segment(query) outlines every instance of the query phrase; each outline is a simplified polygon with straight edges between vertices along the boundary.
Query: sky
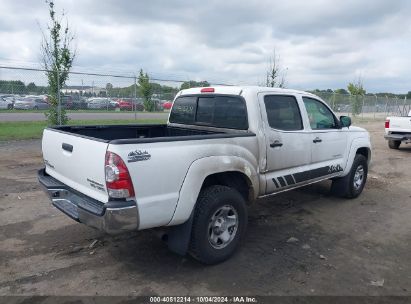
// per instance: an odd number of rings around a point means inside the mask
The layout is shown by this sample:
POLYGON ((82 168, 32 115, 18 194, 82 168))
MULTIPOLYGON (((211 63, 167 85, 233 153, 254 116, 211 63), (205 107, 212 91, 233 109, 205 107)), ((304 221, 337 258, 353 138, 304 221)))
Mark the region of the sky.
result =
MULTIPOLYGON (((100 0, 55 0, 57 13, 64 11, 71 29, 75 33, 77 54, 73 70, 106 73, 125 74, 136 73, 141 67, 153 78, 207 80, 211 82, 246 85, 263 84, 270 59, 275 51, 282 69, 286 75, 286 84, 288 88, 309 90, 346 88, 348 82, 361 78, 367 92, 384 92, 405 93, 411 89, 411 1, 403 0, 365 0, 327 1, 323 0, 257 1, 211 1, 179 0, 172 1, 100 0)), ((43 0, 0 0, 0 64, 18 66, 38 66, 40 56, 41 28, 46 29, 48 20, 48 8, 43 0)))

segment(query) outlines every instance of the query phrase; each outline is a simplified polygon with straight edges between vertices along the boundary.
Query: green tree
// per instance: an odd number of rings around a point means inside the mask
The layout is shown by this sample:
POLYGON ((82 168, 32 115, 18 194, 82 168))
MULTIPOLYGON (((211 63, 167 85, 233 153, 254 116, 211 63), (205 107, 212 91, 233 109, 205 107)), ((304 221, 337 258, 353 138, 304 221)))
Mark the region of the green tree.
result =
POLYGON ((358 80, 348 84, 347 88, 349 92, 351 95, 351 99, 352 113, 354 116, 360 114, 362 110, 362 105, 364 96, 366 93, 365 89, 363 87, 363 83, 361 78, 358 78, 358 80))
POLYGON ((183 82, 180 88, 181 90, 186 89, 192 88, 195 87, 206 87, 211 86, 209 85, 211 84, 206 81, 201 81, 197 82, 197 81, 190 80, 190 81, 183 82))
POLYGON ((346 95, 350 93, 345 89, 343 88, 339 89, 336 89, 334 92, 337 94, 346 94, 346 95))
POLYGON ((25 85, 22 81, 18 80, 0 80, 0 91, 1 93, 14 94, 25 94, 27 93, 27 89, 25 85))
POLYGON ((140 94, 143 98, 144 109, 149 112, 151 112, 155 110, 155 106, 152 97, 153 90, 150 81, 149 77, 147 73, 144 73, 142 69, 140 69, 138 80, 140 94))
POLYGON ((27 87, 27 91, 30 93, 37 93, 38 89, 37 91, 37 85, 36 87, 35 83, 32 82, 28 84, 27 87))
POLYGON ((62 20, 65 15, 63 11, 62 17, 58 17, 54 8, 54 4, 53 0, 46 0, 49 10, 50 22, 47 27, 47 31, 42 31, 43 39, 41 46, 41 53, 43 66, 46 71, 46 75, 48 80, 50 98, 49 99, 50 107, 46 115, 49 124, 67 124, 68 118, 64 108, 58 106, 59 93, 59 88, 63 87, 69 77, 69 72, 75 57, 75 51, 73 45, 74 35, 70 32, 67 21, 65 25, 62 24, 62 20))

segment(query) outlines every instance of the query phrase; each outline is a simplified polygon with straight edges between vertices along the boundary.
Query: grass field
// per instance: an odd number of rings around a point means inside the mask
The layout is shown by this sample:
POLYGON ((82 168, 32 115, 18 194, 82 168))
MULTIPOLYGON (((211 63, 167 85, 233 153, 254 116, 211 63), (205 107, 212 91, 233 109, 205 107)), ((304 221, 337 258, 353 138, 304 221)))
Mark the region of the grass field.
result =
MULTIPOLYGON (((0 141, 15 140, 32 139, 36 139, 41 138, 43 130, 47 125, 46 121, 21 121, 17 122, 0 122, 0 141)), ((128 120, 120 119, 122 120, 70 120, 69 123, 71 125, 85 125, 108 124, 158 124, 165 123, 167 120, 157 119, 150 119, 128 120)))

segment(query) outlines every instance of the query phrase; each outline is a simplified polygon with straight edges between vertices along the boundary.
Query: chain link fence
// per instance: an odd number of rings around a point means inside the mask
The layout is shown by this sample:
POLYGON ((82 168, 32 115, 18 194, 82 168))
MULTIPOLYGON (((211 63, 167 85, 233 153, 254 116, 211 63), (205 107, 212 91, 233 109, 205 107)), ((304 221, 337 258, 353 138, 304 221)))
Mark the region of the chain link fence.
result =
POLYGON ((347 94, 338 94, 334 92, 311 92, 320 97, 337 113, 341 113, 341 115, 358 116, 363 118, 382 119, 388 116, 407 116, 411 110, 411 101, 405 97, 404 98, 383 96, 373 94, 369 94, 362 96, 355 96, 347 94))
MULTIPOLYGON (((90 111, 94 112, 103 111, 144 111, 143 99, 138 88, 138 78, 134 75, 120 75, 74 72, 70 72, 66 85, 58 89, 61 94, 55 94, 59 99, 60 106, 69 111, 90 111)), ((18 111, 19 110, 46 110, 48 106, 49 89, 45 70, 28 68, 5 67, 3 65, 0 69, 0 97, 7 102, 0 108, 18 111)), ((170 103, 173 99, 183 81, 173 80, 151 79, 152 85, 152 101, 155 105, 155 111, 162 111, 169 106, 164 103, 170 103)))
MULTIPOLYGON (((120 75, 74 72, 70 72, 65 86, 59 89, 59 104, 69 112, 88 112, 92 113, 109 112, 122 112, 137 113, 145 111, 143 100, 139 90, 137 75, 120 75)), ((45 111, 49 108, 48 99, 49 89, 45 70, 30 68, 25 68, 5 66, 0 66, 0 112, 20 113, 32 111, 45 111)), ((394 97, 372 95, 358 96, 352 96, 348 94, 339 94, 332 92, 317 92, 312 92, 323 99, 338 114, 342 115, 357 116, 365 118, 380 119, 390 115, 407 116, 411 108, 411 100, 394 97)), ((151 78, 152 90, 152 100, 155 112, 164 112, 169 110, 173 99, 184 81, 179 80, 151 78)))

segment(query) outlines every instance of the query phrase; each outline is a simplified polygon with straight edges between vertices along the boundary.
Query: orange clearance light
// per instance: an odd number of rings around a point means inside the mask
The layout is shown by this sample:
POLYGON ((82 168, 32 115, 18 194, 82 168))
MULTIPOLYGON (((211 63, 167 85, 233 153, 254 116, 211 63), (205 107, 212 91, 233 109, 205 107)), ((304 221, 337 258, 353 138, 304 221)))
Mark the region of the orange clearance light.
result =
POLYGON ((213 88, 207 87, 209 88, 203 88, 201 89, 201 93, 212 93, 216 90, 213 88))

